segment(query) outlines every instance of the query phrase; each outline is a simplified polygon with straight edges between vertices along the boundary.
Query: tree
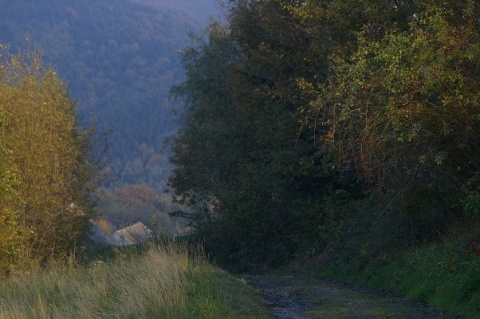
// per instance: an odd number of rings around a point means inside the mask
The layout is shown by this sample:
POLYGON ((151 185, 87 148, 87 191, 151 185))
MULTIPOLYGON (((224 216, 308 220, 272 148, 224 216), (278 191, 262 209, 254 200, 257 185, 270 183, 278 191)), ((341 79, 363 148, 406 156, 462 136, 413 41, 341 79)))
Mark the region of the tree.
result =
POLYGON ((330 146, 338 150, 345 167, 355 168, 367 180, 384 192, 393 190, 402 199, 399 211, 416 216, 419 237, 427 236, 441 225, 448 222, 447 216, 454 211, 463 195, 461 190, 478 171, 478 110, 478 65, 479 61, 478 48, 479 33, 477 22, 478 5, 471 1, 464 3, 462 14, 454 10, 431 6, 414 16, 408 31, 394 29, 381 38, 374 38, 366 29, 359 37, 358 50, 348 59, 337 57, 333 68, 334 82, 317 101, 318 110, 325 118, 324 124, 331 129, 326 136, 330 146))
POLYGON ((2 56, 0 76, 0 112, 2 116, 1 147, 6 155, 1 166, 1 174, 6 177, 2 182, 7 191, 4 199, 5 211, 11 213, 10 223, 3 223, 6 230, 19 235, 21 242, 15 244, 17 264, 21 259, 43 260, 54 257, 65 256, 74 252, 77 244, 88 229, 88 221, 94 214, 89 195, 100 181, 100 171, 103 167, 102 160, 94 154, 101 149, 93 149, 94 137, 93 128, 83 129, 79 127, 74 104, 68 95, 66 87, 57 77, 55 71, 43 68, 38 53, 12 55, 5 52, 2 56))
POLYGON ((315 201, 321 189, 318 171, 309 176, 303 162, 315 151, 309 134, 299 135, 299 126, 302 116, 298 108, 308 103, 311 96, 299 87, 299 81, 311 81, 326 68, 325 60, 314 58, 320 53, 326 57, 326 52, 312 51, 320 48, 314 44, 318 39, 308 38, 302 29, 289 32, 296 18, 277 1, 254 2, 239 1, 232 11, 228 28, 214 24, 209 30, 209 42, 187 50, 183 57, 188 79, 174 91, 186 99, 187 107, 182 119, 182 127, 174 140, 172 161, 176 166, 171 182, 177 195, 192 206, 202 204, 187 215, 197 222, 197 234, 206 237, 206 243, 221 262, 243 267, 254 264, 275 264, 286 260, 298 251, 303 239, 316 230, 312 220, 318 219, 320 214, 315 201))
POLYGON ((476 98, 464 98, 476 92, 476 55, 475 6, 470 2, 462 2, 463 14, 459 14, 457 5, 422 4, 416 1, 364 1, 361 6, 356 1, 277 1, 230 1, 231 9, 227 26, 213 25, 208 31, 208 42, 201 42, 184 53, 184 63, 188 77, 174 92, 187 101, 179 133, 174 140, 172 161, 177 166, 170 181, 178 198, 191 206, 185 215, 194 221, 197 234, 220 261, 242 267, 277 264, 306 249, 322 249, 328 236, 329 223, 355 222, 356 217, 341 211, 364 199, 362 205, 373 199, 378 203, 389 202, 381 194, 399 192, 399 212, 422 211, 421 218, 435 211, 448 212, 450 203, 437 198, 447 198, 455 181, 477 171, 472 151, 477 145, 474 124, 476 98), (455 153, 463 147, 468 149, 452 162, 442 156, 455 153), (462 140, 453 132, 461 130, 462 140), (421 184, 422 195, 415 195, 421 184), (469 168, 462 162, 468 158, 469 168))

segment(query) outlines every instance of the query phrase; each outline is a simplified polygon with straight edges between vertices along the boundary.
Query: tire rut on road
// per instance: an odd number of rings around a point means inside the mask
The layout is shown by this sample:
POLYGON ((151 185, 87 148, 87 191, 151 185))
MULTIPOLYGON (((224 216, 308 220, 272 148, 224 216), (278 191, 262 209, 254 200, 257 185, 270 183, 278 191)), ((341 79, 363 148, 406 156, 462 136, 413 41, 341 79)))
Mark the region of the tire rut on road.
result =
POLYGON ((354 318, 359 319, 382 318, 410 319, 450 319, 455 318, 439 311, 427 307, 421 303, 403 298, 387 293, 360 288, 327 279, 302 279, 292 276, 252 276, 243 277, 250 285, 263 292, 265 303, 265 307, 269 308, 276 319, 319 319, 354 318))

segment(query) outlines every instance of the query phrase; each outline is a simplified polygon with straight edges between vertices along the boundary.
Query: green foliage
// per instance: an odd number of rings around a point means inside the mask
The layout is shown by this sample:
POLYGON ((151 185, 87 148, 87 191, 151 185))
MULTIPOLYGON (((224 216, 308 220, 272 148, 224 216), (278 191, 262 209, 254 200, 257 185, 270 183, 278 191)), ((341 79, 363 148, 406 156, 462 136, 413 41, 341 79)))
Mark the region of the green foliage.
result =
POLYGON ((478 181, 479 175, 476 171, 474 175, 463 188, 463 192, 465 196, 461 203, 467 216, 475 218, 480 214, 480 190, 479 179, 478 181))
POLYGON ((171 183, 180 199, 193 208, 185 215, 196 222, 197 237, 204 238, 207 246, 221 264, 235 265, 239 270, 253 266, 276 265, 301 252, 314 252, 323 249, 327 238, 318 230, 336 214, 323 204, 330 195, 342 190, 354 199, 365 195, 352 177, 352 172, 340 170, 332 160, 337 155, 309 133, 312 129, 319 135, 323 135, 329 124, 316 126, 320 121, 304 119, 304 114, 320 114, 312 107, 326 81, 331 81, 329 55, 343 48, 353 49, 355 44, 354 30, 364 24, 398 20, 408 12, 406 3, 398 8, 398 15, 379 18, 374 3, 369 4, 370 11, 351 11, 355 18, 347 21, 342 18, 348 6, 336 1, 321 3, 317 1, 266 1, 260 2, 232 1, 228 25, 224 27, 214 24, 208 31, 209 41, 187 50, 183 57, 188 79, 174 91, 186 100, 187 108, 183 116, 179 133, 173 143, 173 162, 176 166, 171 183))
POLYGON ((187 50, 184 55, 184 63, 187 73, 187 80, 173 91, 186 99, 187 108, 183 116, 182 127, 174 140, 172 161, 177 167, 171 180, 177 196, 194 208, 188 215, 196 222, 197 235, 205 238, 206 246, 222 264, 234 265, 237 271, 251 266, 274 265, 291 258, 298 250, 301 243, 313 230, 311 221, 319 218, 319 208, 315 198, 320 190, 322 174, 313 165, 306 169, 300 163, 313 161, 315 156, 310 134, 299 133, 298 123, 303 119, 297 109, 311 99, 311 94, 300 89, 298 82, 311 83, 317 74, 326 70, 325 60, 313 58, 318 52, 324 55, 302 29, 292 34, 287 26, 297 20, 277 1, 269 1, 252 6, 241 1, 232 11, 228 28, 213 24, 208 31, 209 41, 187 50), (309 206, 308 210, 302 211, 301 206, 309 206))
MULTIPOLYGON (((393 170, 392 175, 405 166, 403 173, 413 174, 416 167, 421 165, 438 166, 448 162, 460 171, 472 168, 474 151, 476 103, 476 78, 471 69, 477 58, 477 32, 471 29, 450 27, 440 14, 436 13, 423 20, 414 22, 409 33, 389 34, 380 41, 372 41, 361 35, 358 51, 351 59, 353 63, 336 61, 336 86, 328 92, 330 99, 321 103, 333 113, 326 118, 331 119, 332 138, 346 157, 354 159, 366 174, 380 182, 388 176, 388 170, 393 170)), ((469 171, 460 173, 468 175, 469 171)))
MULTIPOLYGON (((335 85, 327 88, 317 103, 330 130, 326 137, 331 146, 338 151, 343 162, 355 167, 366 180, 383 189, 400 192, 405 204, 396 207, 399 212, 428 216, 430 210, 436 210, 439 222, 459 204, 462 197, 462 185, 472 182, 471 177, 478 171, 477 144, 479 133, 476 115, 479 111, 478 106, 478 54, 478 29, 474 28, 474 16, 465 14, 462 19, 451 22, 453 13, 447 10, 431 9, 412 21, 409 31, 392 31, 380 39, 372 38, 365 30, 360 34, 357 52, 347 59, 335 58, 335 85)), ((474 196, 470 196, 468 207, 472 208, 474 196)), ((422 223, 418 223, 420 232, 425 232, 422 223)))
POLYGON ((260 300, 259 292, 254 290, 247 285, 245 281, 234 277, 230 274, 222 270, 213 268, 209 265, 203 265, 192 270, 188 278, 190 283, 189 288, 190 296, 188 306, 191 317, 200 318, 215 318, 219 317, 224 318, 270 318, 260 300))
MULTIPOLYGON (((471 231, 465 235, 450 235, 443 242, 432 245, 427 245, 406 251, 391 251, 381 258, 372 258, 360 268, 353 262, 346 261, 341 267, 336 263, 334 267, 326 266, 316 270, 322 273, 343 281, 347 280, 359 284, 395 292, 427 303, 437 308, 465 318, 477 318, 480 313, 478 306, 478 284, 480 277, 478 269, 480 260, 478 255, 472 251, 470 239, 478 236, 478 231, 471 231)), ((476 226, 474 228, 478 227, 475 222, 470 222, 476 226)))
POLYGON ((219 263, 233 265, 236 270, 276 265, 298 254, 325 252, 336 256, 341 263, 352 257, 357 268, 365 267, 373 260, 379 260, 390 251, 437 240, 456 222, 460 222, 464 212, 474 214, 478 208, 478 131, 479 51, 478 5, 473 1, 464 1, 456 4, 406 1, 366 2, 363 7, 352 1, 232 1, 227 26, 212 25, 208 32, 208 42, 201 42, 184 53, 184 63, 188 78, 174 91, 187 102, 179 133, 173 142, 175 172, 170 181, 179 200, 191 206, 183 215, 194 220, 197 238, 204 240, 207 248, 219 263))

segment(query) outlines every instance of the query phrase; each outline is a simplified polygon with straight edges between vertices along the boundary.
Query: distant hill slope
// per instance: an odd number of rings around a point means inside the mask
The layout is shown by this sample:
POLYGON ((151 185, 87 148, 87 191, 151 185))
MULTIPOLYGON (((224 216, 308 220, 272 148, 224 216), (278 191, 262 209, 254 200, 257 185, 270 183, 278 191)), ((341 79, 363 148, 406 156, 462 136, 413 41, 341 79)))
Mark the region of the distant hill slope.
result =
POLYGON ((171 104, 168 100, 168 91, 171 84, 180 80, 182 76, 178 54, 188 43, 188 32, 199 33, 207 24, 209 15, 220 16, 217 0, 62 0, 0 0, 0 43, 9 45, 13 52, 19 48, 32 50, 37 45, 43 49, 46 61, 57 69, 61 78, 67 81, 73 96, 78 101, 81 114, 88 118, 94 114, 100 130, 113 129, 112 144, 112 162, 120 174, 120 183, 146 183, 160 188, 168 173, 168 165, 165 154, 160 153, 164 138, 175 131, 171 104))

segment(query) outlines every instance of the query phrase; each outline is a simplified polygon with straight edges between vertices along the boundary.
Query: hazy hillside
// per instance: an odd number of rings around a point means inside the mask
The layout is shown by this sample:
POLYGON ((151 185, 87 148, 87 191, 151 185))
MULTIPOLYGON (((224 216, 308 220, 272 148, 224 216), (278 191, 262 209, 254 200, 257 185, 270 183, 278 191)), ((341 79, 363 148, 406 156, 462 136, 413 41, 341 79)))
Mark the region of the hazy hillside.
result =
POLYGON ((198 32, 204 28, 210 15, 220 16, 217 0, 87 0, 80 1, 66 0, 45 1, 21 0, 12 1, 0 0, 2 15, 0 22, 0 43, 9 45, 13 52, 19 48, 32 50, 38 46, 43 49, 46 61, 57 69, 61 78, 67 81, 73 96, 78 101, 81 112, 87 119, 94 115, 101 130, 113 129, 112 162, 120 176, 119 183, 147 183, 152 186, 162 188, 158 183, 166 178, 166 157, 161 151, 163 140, 175 130, 172 113, 172 107, 167 98, 169 86, 181 78, 182 72, 178 62, 178 52, 188 44, 188 32, 198 32))

